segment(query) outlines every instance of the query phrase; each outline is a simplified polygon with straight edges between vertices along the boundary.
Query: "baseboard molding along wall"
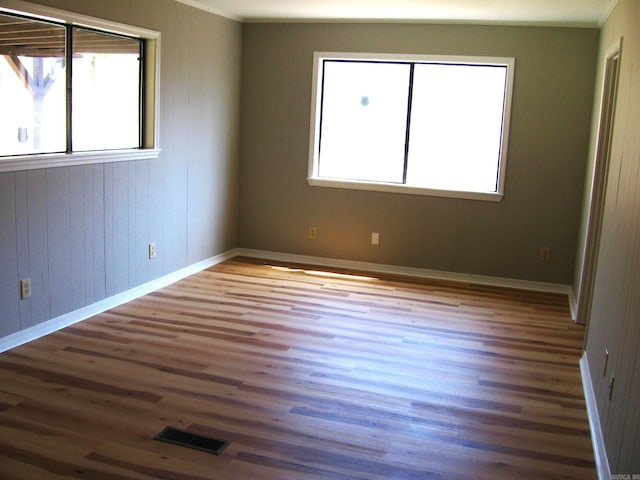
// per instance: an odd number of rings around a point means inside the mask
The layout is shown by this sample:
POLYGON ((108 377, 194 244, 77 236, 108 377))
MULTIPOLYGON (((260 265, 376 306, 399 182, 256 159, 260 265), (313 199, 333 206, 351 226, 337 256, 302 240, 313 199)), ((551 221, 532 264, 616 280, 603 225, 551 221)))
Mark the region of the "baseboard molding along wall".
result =
POLYGON ((580 361, 580 368, 587 410, 597 472, 599 480, 611 480, 611 473, 607 456, 601 424, 598 413, 596 399, 588 362, 587 353, 585 352, 580 361))
POLYGON ((358 271, 434 280, 440 280, 526 290, 567 295, 568 299, 572 297, 572 288, 568 285, 539 282, 471 274, 460 273, 418 268, 347 260, 331 258, 300 255, 276 252, 239 248, 235 250, 236 255, 275 261, 340 268, 358 271))
POLYGON ((107 298, 87 306, 7 336, 0 339, 0 353, 37 339, 118 306, 176 282, 180 280, 236 256, 236 251, 232 250, 199 262, 134 288, 107 298))
MULTIPOLYGON (((233 257, 240 256, 283 262, 339 268, 364 272, 401 276, 423 279, 441 280, 561 294, 572 299, 572 288, 567 285, 556 284, 460 273, 347 260, 249 249, 239 248, 230 250, 134 288, 61 316, 7 336, 0 339, 0 353, 49 334, 157 290, 233 257)), ((569 301, 573 314, 573 303, 569 301)))
POLYGON ((570 308, 571 312, 571 317, 574 322, 577 322, 578 316, 578 302, 573 287, 569 287, 568 298, 570 308))

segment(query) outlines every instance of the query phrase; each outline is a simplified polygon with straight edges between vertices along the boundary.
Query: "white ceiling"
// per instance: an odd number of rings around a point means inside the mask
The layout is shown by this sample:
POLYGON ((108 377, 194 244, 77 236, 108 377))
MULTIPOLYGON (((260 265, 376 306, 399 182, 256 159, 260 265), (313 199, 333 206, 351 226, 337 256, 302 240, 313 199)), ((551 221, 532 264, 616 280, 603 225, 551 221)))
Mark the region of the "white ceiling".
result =
POLYGON ((617 0, 177 0, 183 3, 234 19, 249 22, 272 21, 383 21, 481 23, 592 26, 600 26, 617 0))

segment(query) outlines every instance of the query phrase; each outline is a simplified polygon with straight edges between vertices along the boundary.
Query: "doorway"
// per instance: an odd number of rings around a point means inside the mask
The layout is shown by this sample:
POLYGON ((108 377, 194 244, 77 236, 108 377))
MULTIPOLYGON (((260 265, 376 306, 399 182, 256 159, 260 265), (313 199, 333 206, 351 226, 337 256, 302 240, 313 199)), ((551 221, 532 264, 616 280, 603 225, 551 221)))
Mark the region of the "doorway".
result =
POLYGON ((603 90, 599 120, 597 144, 590 198, 587 228, 586 234, 576 321, 580 324, 587 325, 590 317, 600 241, 609 168, 614 125, 622 42, 622 38, 606 57, 603 82, 603 90))

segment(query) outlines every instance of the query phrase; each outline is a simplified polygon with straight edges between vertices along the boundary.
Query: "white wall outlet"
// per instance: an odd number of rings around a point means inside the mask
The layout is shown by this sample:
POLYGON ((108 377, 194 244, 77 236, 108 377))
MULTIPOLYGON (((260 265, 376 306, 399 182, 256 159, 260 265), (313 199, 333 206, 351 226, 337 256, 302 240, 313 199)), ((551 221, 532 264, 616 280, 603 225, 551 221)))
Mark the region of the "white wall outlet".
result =
POLYGON ((156 245, 155 243, 149 243, 148 251, 148 255, 149 259, 153 259, 155 258, 157 254, 156 245))
POLYGON ((308 227, 308 238, 312 240, 318 239, 317 238, 317 227, 313 226, 309 226, 311 227, 308 227))
POLYGON ((30 298, 32 294, 31 280, 30 278, 27 278, 20 280, 20 298, 23 300, 30 298))
POLYGON ((371 244, 374 245, 379 245, 380 235, 378 232, 372 232, 371 235, 371 244))

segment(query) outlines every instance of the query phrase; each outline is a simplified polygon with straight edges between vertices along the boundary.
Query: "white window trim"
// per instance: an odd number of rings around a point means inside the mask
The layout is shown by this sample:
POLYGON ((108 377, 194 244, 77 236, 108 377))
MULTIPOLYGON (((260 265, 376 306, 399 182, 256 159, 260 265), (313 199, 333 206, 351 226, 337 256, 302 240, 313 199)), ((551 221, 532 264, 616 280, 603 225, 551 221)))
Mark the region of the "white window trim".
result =
POLYGON ((134 149, 104 150, 85 152, 32 154, 27 155, 0 157, 0 172, 5 172, 90 164, 115 162, 157 158, 160 152, 159 135, 160 59, 161 33, 156 31, 110 21, 76 13, 19 0, 0 0, 0 13, 14 13, 75 26, 91 28, 106 32, 125 35, 145 41, 145 83, 143 87, 144 101, 142 147, 134 149))
POLYGON ((455 198, 499 202, 503 199, 506 174, 506 169, 509 131, 514 78, 515 58, 511 57, 488 57, 466 56, 432 55, 358 53, 338 52, 314 52, 313 65, 308 174, 307 181, 310 186, 363 190, 455 198), (502 65, 507 66, 507 89, 503 121, 503 128, 499 164, 499 174, 496 192, 478 192, 432 189, 401 184, 338 179, 320 177, 318 172, 319 164, 318 160, 321 101, 322 78, 319 71, 322 60, 333 60, 331 59, 355 60, 405 61, 428 62, 440 62, 454 64, 502 65))

